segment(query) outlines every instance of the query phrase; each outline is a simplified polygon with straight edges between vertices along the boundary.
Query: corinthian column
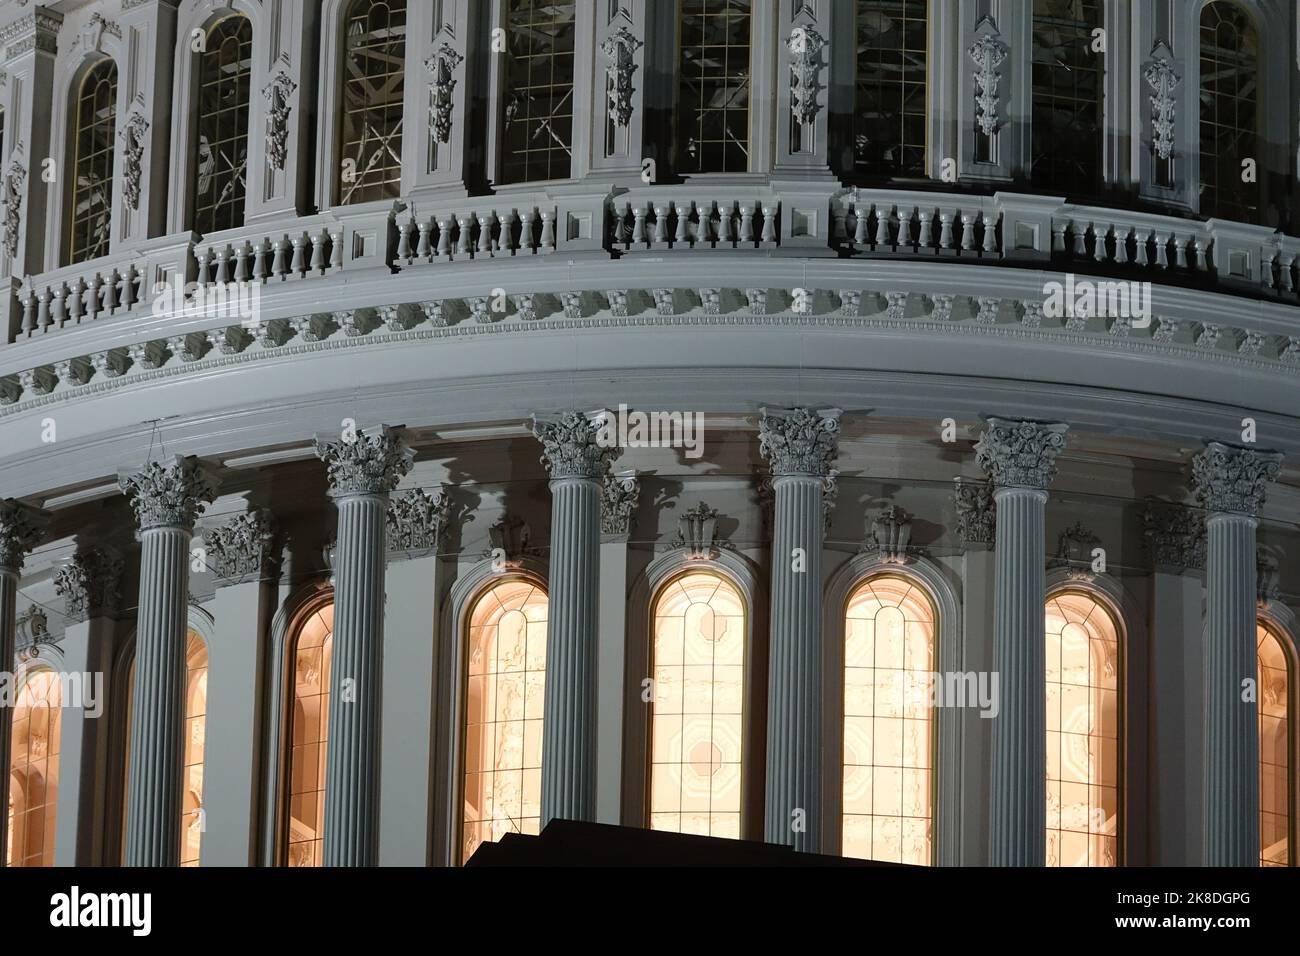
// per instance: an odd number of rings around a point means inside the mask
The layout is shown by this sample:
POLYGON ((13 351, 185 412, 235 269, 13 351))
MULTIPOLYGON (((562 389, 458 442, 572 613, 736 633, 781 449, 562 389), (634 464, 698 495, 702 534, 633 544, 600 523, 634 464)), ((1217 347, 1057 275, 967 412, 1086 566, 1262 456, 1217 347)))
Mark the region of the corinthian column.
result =
POLYGON ((1259 853, 1259 808, 1258 737, 1256 692, 1248 692, 1257 679, 1256 646, 1256 531, 1267 485, 1277 477, 1282 455, 1211 442, 1192 462, 1197 496, 1207 509, 1205 664, 1205 866, 1258 866, 1259 853))
POLYGON ((216 484, 194 458, 173 457, 165 462, 151 462, 140 473, 119 475, 121 490, 130 497, 138 521, 141 559, 136 638, 135 679, 128 784, 126 865, 160 867, 178 865, 180 846, 189 551, 194 522, 202 506, 215 500, 216 484))
POLYGON ((599 443, 605 413, 590 416, 567 410, 555 421, 534 420, 534 433, 543 445, 543 459, 549 472, 552 506, 548 624, 542 760, 541 826, 556 818, 586 821, 596 820, 596 693, 599 545, 601 529, 602 479, 621 450, 612 443, 599 443))
POLYGON ((992 478, 997 515, 995 544, 994 665, 1000 677, 1001 700, 992 735, 990 813, 990 864, 996 866, 1044 866, 1046 845, 1045 576, 1045 507, 1048 487, 1056 472, 1055 460, 1065 446, 1066 424, 992 419, 976 447, 978 465, 992 478))
POLYGON ((340 440, 316 440, 317 453, 327 466, 330 491, 339 511, 335 560, 335 597, 323 835, 324 866, 375 866, 378 861, 379 833, 379 750, 382 682, 381 677, 388 496, 411 467, 414 453, 406 447, 395 430, 383 425, 375 435, 359 433, 340 440))
POLYGON ((774 493, 766 787, 765 840, 812 852, 821 851, 822 706, 821 659, 821 562, 825 523, 823 493, 835 476, 831 466, 836 456, 840 410, 779 410, 763 408, 759 428, 761 454, 770 463, 774 493))
MULTIPOLYGON (((17 588, 25 555, 41 540, 49 515, 11 499, 0 501, 0 672, 14 671, 17 588)), ((8 701, 0 700, 0 808, 8 808, 9 791, 11 734, 13 710, 8 701)), ((7 827, 0 831, 0 865, 6 865, 8 849, 6 845, 7 827)))

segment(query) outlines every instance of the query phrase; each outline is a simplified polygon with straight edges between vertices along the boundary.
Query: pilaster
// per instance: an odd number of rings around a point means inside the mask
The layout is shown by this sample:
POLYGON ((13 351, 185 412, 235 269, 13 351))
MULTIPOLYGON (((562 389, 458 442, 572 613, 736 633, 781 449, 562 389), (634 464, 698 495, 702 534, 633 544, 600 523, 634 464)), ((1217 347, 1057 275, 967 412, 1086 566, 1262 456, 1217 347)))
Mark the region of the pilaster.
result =
POLYGON ((599 573, 597 712, 597 822, 621 825, 622 800, 624 708, 625 697, 624 670, 626 655, 628 592, 627 546, 641 485, 634 474, 605 475, 602 486, 599 573))

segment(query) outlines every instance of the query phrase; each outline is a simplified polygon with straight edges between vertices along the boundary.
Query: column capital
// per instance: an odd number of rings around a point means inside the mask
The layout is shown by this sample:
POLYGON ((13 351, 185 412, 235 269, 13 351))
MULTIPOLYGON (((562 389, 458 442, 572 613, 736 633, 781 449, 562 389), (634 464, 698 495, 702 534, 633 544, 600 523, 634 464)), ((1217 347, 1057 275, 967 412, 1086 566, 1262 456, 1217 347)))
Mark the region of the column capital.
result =
POLYGON ((1276 452, 1258 450, 1212 441, 1193 459, 1193 477, 1197 498, 1211 514, 1230 514, 1257 517, 1264 502, 1267 485, 1277 478, 1283 456, 1276 452))
POLYGON ((191 529, 203 505, 216 500, 217 482, 195 457, 175 455, 164 461, 150 462, 139 472, 119 472, 119 486, 130 499, 141 531, 164 527, 177 527, 191 529))
POLYGON ((14 499, 0 500, 0 570, 21 571, 25 556, 37 545, 43 536, 50 517, 48 513, 24 504, 14 499))
POLYGON ((978 464, 991 478, 996 488, 1025 488, 1045 491, 1056 475, 1056 458, 1066 446, 1067 424, 1004 419, 992 417, 987 420, 988 426, 975 447, 978 464))
POLYGON ((759 424, 760 454, 768 461, 774 478, 797 476, 824 478, 833 477, 832 464, 837 456, 841 410, 837 408, 821 409, 804 408, 782 409, 763 407, 759 424))
POLYGON ((961 541, 968 549, 973 546, 986 548, 993 545, 995 540, 996 510, 991 482, 958 477, 954 478, 954 501, 958 522, 958 535, 961 541))
POLYGON ((203 539, 213 569, 219 577, 234 582, 250 575, 260 576, 276 562, 272 546, 274 535, 274 520, 264 508, 238 515, 223 524, 203 530, 203 539))
POLYGON ((381 425, 375 433, 368 435, 359 429, 351 439, 316 439, 316 452, 327 467, 330 495, 335 498, 362 495, 384 495, 393 491, 412 466, 415 452, 402 441, 401 428, 381 425))
POLYGON ((617 444, 614 419, 605 409, 588 415, 575 410, 566 410, 554 419, 549 420, 535 415, 533 419, 533 433, 543 446, 542 461, 546 466, 552 480, 567 478, 602 479, 609 469, 610 465, 623 451, 617 444))
POLYGON ((447 530, 450 516, 450 498, 445 488, 438 487, 430 494, 420 487, 390 502, 386 517, 388 535, 388 547, 390 551, 436 551, 447 530))
POLYGON ((633 514, 637 504, 641 488, 639 480, 635 473, 621 475, 608 474, 604 476, 601 499, 602 535, 627 537, 634 519, 633 514))
POLYGON ((76 554, 69 563, 57 569, 54 576, 55 592, 64 599, 67 618, 77 621, 117 611, 121 601, 121 582, 125 561, 101 548, 93 548, 76 554))
POLYGON ((0 46, 5 47, 5 58, 7 62, 34 49, 52 55, 56 52, 57 36, 63 22, 63 14, 43 6, 16 20, 0 32, 0 46))
POLYGON ((1203 570, 1205 566, 1205 528, 1204 515, 1184 506, 1160 502, 1149 502, 1143 514, 1144 535, 1155 569, 1203 570))

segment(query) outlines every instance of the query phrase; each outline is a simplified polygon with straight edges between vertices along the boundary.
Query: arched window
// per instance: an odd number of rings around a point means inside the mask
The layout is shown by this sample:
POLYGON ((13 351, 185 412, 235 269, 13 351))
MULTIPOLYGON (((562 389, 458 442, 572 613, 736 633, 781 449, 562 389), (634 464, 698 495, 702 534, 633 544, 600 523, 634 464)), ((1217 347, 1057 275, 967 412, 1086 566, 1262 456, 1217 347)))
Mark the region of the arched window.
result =
POLYGON ((1243 182, 1243 160, 1260 158, 1258 135, 1258 34, 1250 17, 1242 7, 1226 0, 1216 0, 1202 8, 1200 26, 1200 211, 1202 215, 1252 222, 1258 217, 1258 184, 1243 182))
POLYGON ((508 832, 535 834, 539 831, 541 808, 541 772, 548 604, 545 591, 526 579, 504 579, 492 585, 475 600, 468 617, 465 708, 462 861, 467 860, 483 841, 495 841, 508 832))
POLYGON ((105 59, 90 67, 82 77, 75 103, 75 131, 72 167, 72 195, 68 251, 68 264, 84 262, 108 254, 110 242, 116 130, 117 68, 113 60, 105 59))
POLYGON ((26 670, 16 701, 11 732, 11 752, 6 865, 13 867, 54 866, 61 715, 61 685, 58 675, 48 667, 40 666, 26 670))
POLYGON ((683 173, 746 172, 749 168, 750 138, 749 100, 751 93, 751 24, 752 0, 681 0, 679 12, 679 53, 676 160, 678 170, 683 173))
POLYGON ((291 744, 288 772, 287 864, 294 867, 322 866, 324 809, 332 648, 333 603, 328 603, 312 612, 300 625, 290 660, 294 694, 289 733, 291 744))
POLYGON ((649 826, 653 829, 734 838, 741 837, 744 755, 746 610, 740 593, 728 579, 712 571, 689 571, 663 586, 654 602, 651 668, 655 683, 651 714, 649 826))
POLYGON ((1102 117, 1105 53, 1093 50, 1098 38, 1093 33, 1103 28, 1103 0, 1034 0, 1032 36, 1032 180, 1037 188, 1058 190, 1065 195, 1094 195, 1100 192, 1102 167, 1102 117))
POLYGON ((863 581, 852 593, 845 608, 842 849, 843 855, 881 861, 927 865, 933 862, 934 725, 931 687, 935 662, 935 612, 929 595, 903 577, 885 574, 863 581))
POLYGON ((929 0, 856 0, 856 102, 853 151, 855 172, 871 177, 923 177, 926 173, 926 143, 928 16, 929 0))
POLYGON ((1292 834, 1294 824, 1295 784, 1291 772, 1295 741, 1290 709, 1294 687, 1292 661, 1281 636, 1262 621, 1257 625, 1258 659, 1258 706, 1260 765, 1260 866, 1283 867, 1295 864, 1292 834))
POLYGON ((507 183, 566 178, 571 175, 575 22, 575 3, 549 0, 507 0, 506 25, 509 43, 505 65, 502 104, 503 143, 500 181, 507 183))
POLYGON ((1121 706, 1121 630, 1114 616, 1098 599, 1080 591, 1067 591, 1051 596, 1046 603, 1046 755, 1047 759, 1046 856, 1048 866, 1117 866, 1119 858, 1120 808, 1119 753, 1121 706))
POLYGON ((234 14, 217 21, 207 32, 203 52, 199 54, 198 119, 192 190, 195 231, 203 234, 242 226, 244 222, 252 55, 252 24, 244 15, 234 14))
POLYGON ((354 0, 348 9, 345 24, 345 44, 342 105, 341 184, 339 202, 343 205, 395 198, 400 194, 402 155, 405 48, 407 6, 405 0, 354 0))

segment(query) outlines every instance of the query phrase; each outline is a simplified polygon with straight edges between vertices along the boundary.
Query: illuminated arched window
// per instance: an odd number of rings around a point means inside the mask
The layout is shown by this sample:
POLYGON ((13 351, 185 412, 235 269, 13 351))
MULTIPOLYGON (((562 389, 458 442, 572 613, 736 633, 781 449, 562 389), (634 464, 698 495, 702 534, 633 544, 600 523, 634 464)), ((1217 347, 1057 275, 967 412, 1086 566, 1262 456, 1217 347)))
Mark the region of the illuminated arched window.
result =
POLYGON ((926 172, 926 144, 928 16, 929 0, 856 0, 856 100, 853 153, 855 170, 868 176, 924 176, 926 172))
POLYGON ((235 14, 222 19, 211 27, 205 39, 204 50, 199 56, 197 127, 192 192, 195 231, 201 234, 242 226, 244 221, 252 55, 252 24, 245 16, 235 14))
POLYGON ((930 596, 909 581, 894 575, 881 575, 862 582, 850 596, 845 614, 842 851, 845 856, 922 865, 933 863, 934 724, 931 681, 935 666, 935 614, 930 596))
POLYGON ((1121 633, 1116 619, 1100 601, 1083 592, 1068 591, 1051 596, 1046 604, 1046 658, 1047 866, 1117 866, 1119 858, 1120 808, 1119 776, 1121 633))
POLYGON ((740 838, 743 782, 746 629, 746 610, 740 593, 725 577, 710 571, 689 571, 663 586, 653 606, 654 633, 651 663, 655 693, 651 708, 650 782, 649 822, 652 829, 733 838, 740 838))
POLYGON ((11 734, 10 786, 7 828, 7 865, 15 867, 54 866, 54 858, 61 716, 61 685, 57 674, 46 666, 26 670, 15 704, 11 734))
POLYGON ((346 15, 342 102, 342 122, 340 203, 345 205, 394 198, 400 194, 402 155, 406 20, 407 6, 405 0, 353 0, 346 15))
POLYGON ((752 0, 680 0, 676 162, 680 173, 746 172, 749 167, 750 139, 751 51, 750 47, 752 0))
POLYGON ((322 866, 324 809, 334 605, 329 603, 310 614, 300 627, 292 648, 290 662, 294 693, 289 735, 291 745, 288 780, 287 864, 294 867, 322 866))
POLYGON ((1258 35, 1249 15, 1238 4, 1217 0, 1202 8, 1200 24, 1200 210, 1203 216, 1254 222, 1258 211, 1258 184, 1243 182, 1243 160, 1259 160, 1258 119, 1259 101, 1258 78, 1258 35))
POLYGON ((1102 107, 1104 96, 1105 53, 1093 50, 1097 40, 1093 33, 1103 28, 1103 0, 1033 0, 1032 121, 1032 180, 1037 188, 1059 190, 1064 195, 1094 195, 1100 191, 1102 168, 1102 107))
POLYGON ((462 862, 469 858, 483 841, 495 841, 507 833, 537 834, 540 822, 542 739, 544 707, 548 601, 545 591, 525 579, 504 579, 488 588, 475 601, 469 613, 466 655, 462 862))
POLYGON ((576 2, 555 0, 508 0, 506 15, 508 41, 502 109, 503 139, 501 181, 507 183, 566 178, 571 175, 575 23, 576 2))
POLYGON ((69 264, 84 262, 108 254, 111 234, 112 197, 116 143, 117 68, 113 61, 106 58, 86 71, 79 86, 74 107, 75 123, 72 170, 72 197, 68 248, 69 264))
POLYGON ((1294 688, 1292 660, 1280 636, 1262 621, 1257 628, 1258 654, 1258 706, 1260 765, 1260 866, 1284 867, 1295 864, 1293 829, 1294 824, 1295 784, 1291 771, 1295 742, 1290 710, 1294 688))

